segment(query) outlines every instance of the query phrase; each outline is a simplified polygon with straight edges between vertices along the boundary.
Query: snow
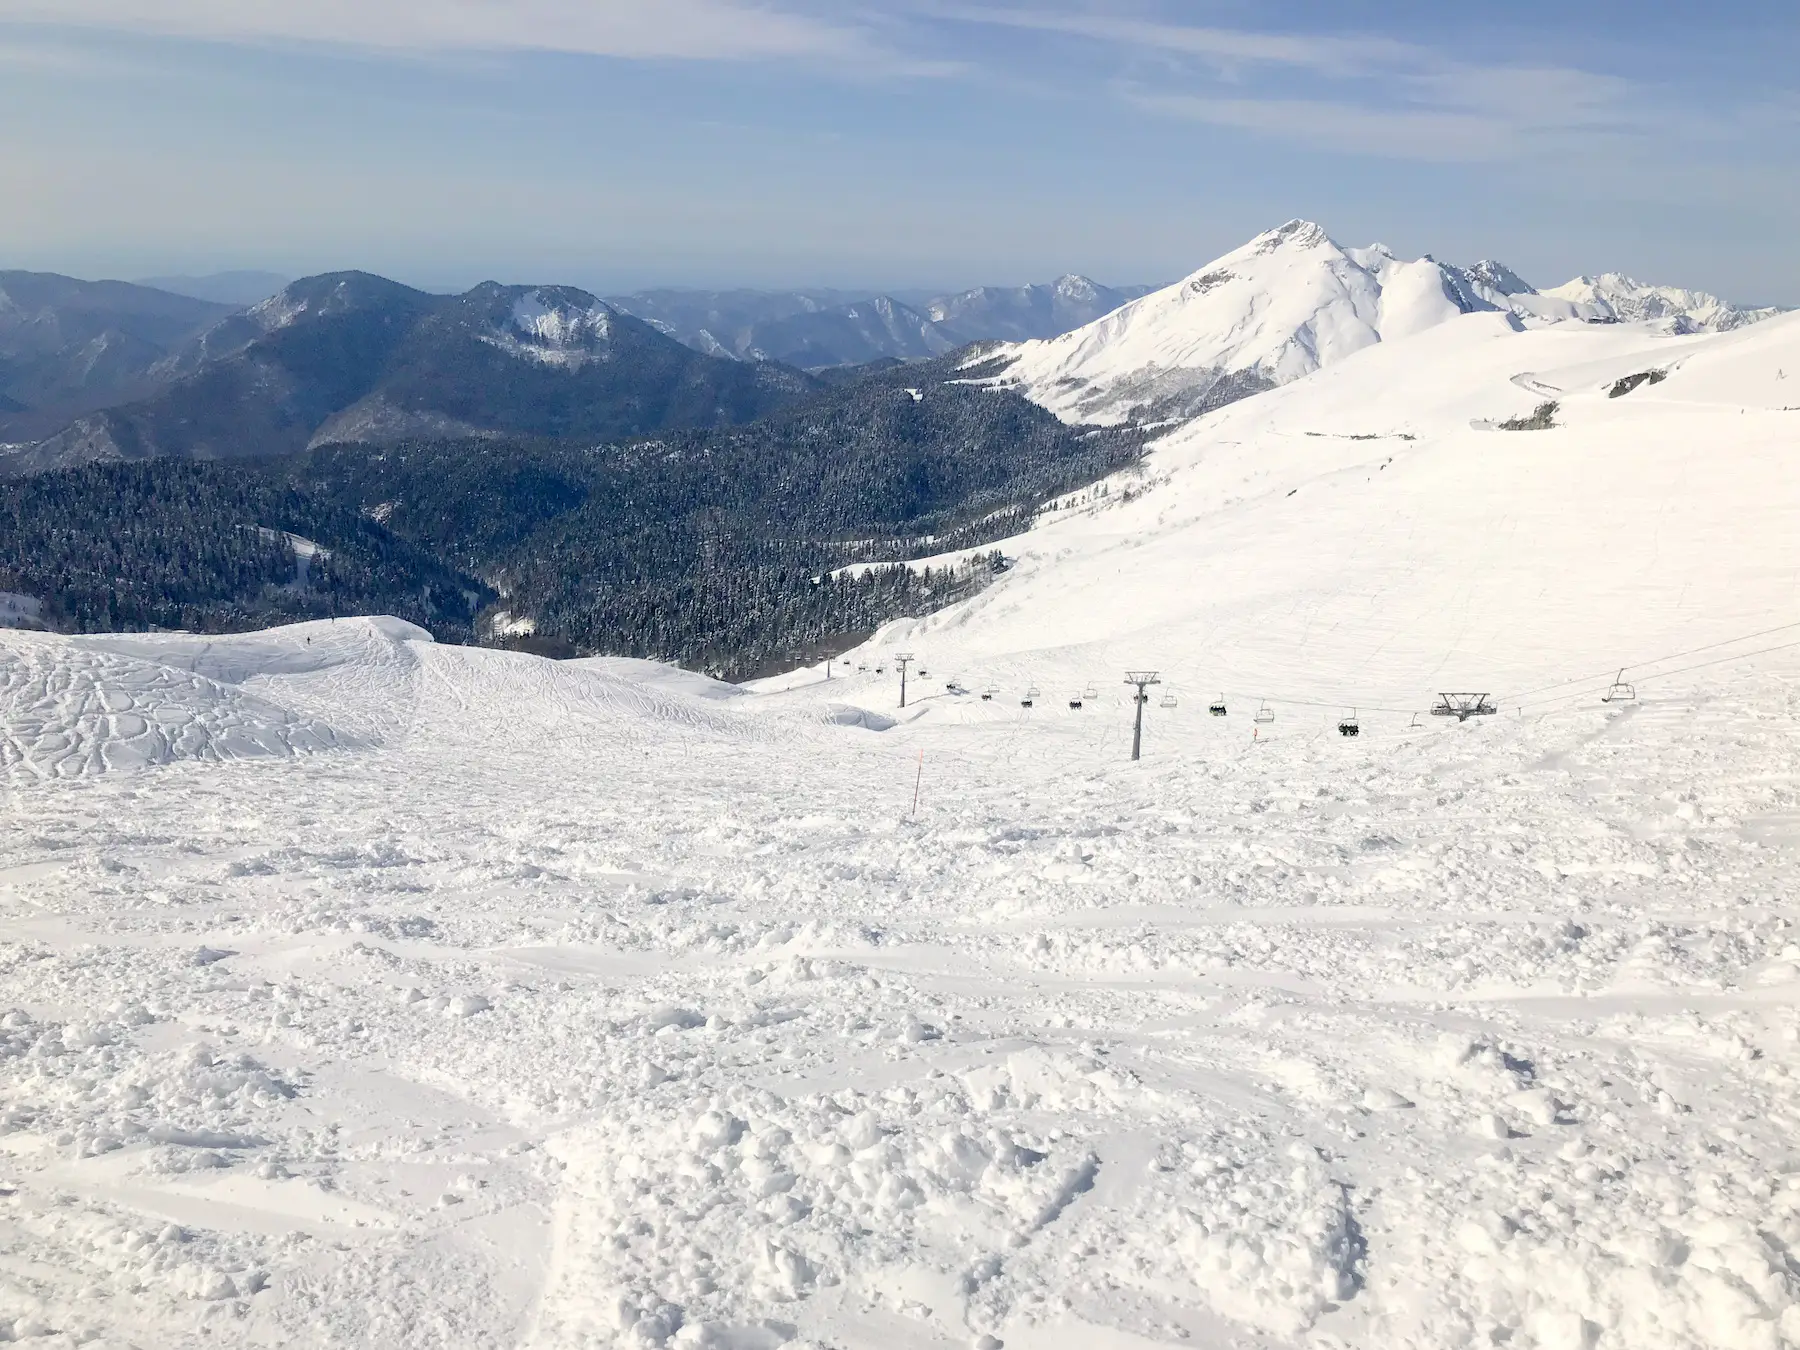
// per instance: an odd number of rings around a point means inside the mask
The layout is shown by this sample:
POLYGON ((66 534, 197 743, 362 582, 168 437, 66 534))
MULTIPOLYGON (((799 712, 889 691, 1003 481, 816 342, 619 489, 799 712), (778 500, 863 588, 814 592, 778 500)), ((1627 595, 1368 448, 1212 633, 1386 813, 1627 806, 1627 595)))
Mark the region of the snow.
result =
POLYGON ((1666 322, 1679 331, 1729 331, 1782 313, 1776 308, 1740 309, 1707 292, 1683 288, 1643 284, 1619 273, 1608 272, 1595 277, 1582 276, 1545 292, 1545 296, 1568 301, 1579 307, 1622 322, 1666 322))
POLYGON ((19 593, 0 591, 0 627, 36 626, 43 610, 40 598, 19 593))
POLYGON ((1072 420, 1111 422, 1152 406, 1188 385, 1218 373, 1247 374, 1277 384, 1298 378, 1393 334, 1409 335, 1462 312, 1433 261, 1402 262, 1380 246, 1343 251, 1315 223, 1293 220, 1215 261, 1180 283, 1132 302, 1089 325, 1058 338, 1002 348, 1011 364, 1004 378, 1053 411, 1072 420), (1156 375, 1177 376, 1176 383, 1154 380, 1156 375))
POLYGON ((1383 245, 1345 249, 1314 222, 1294 219, 1216 260, 1175 285, 1152 293, 1059 338, 989 347, 975 357, 975 364, 1001 363, 999 381, 1067 420, 1108 424, 1194 415, 1267 386, 1289 383, 1379 342, 1403 339, 1480 310, 1513 315, 1522 323, 1656 323, 1671 333, 1720 332, 1772 317, 1778 310, 1739 310, 1704 292, 1649 286, 1612 273, 1540 293, 1503 264, 1486 259, 1467 269, 1426 258, 1404 262, 1383 245))
POLYGON ((1381 342, 1165 436, 1142 469, 1001 546, 1016 566, 954 609, 893 625, 847 661, 738 689, 645 661, 573 661, 444 646, 396 620, 338 620, 239 636, 0 634, 0 914, 0 1330, 47 1344, 614 1347, 1355 1348, 1783 1350, 1800 1345, 1800 1093, 1797 719, 1800 715, 1800 492, 1786 373, 1800 368, 1800 319, 1696 337, 1619 324, 1526 326, 1489 311, 1381 342), (1158 666, 1178 705, 1145 708, 1145 760, 1130 764, 1126 664, 1158 666), (1503 712, 1469 721, 1409 717, 1443 688, 1492 688, 1503 712), (1561 405, 1552 431, 1476 431, 1550 398, 1561 405), (905 648, 927 668, 901 711, 889 656, 905 648), (1639 699, 1598 701, 1620 664, 1639 699), (1620 377, 1652 368, 1668 375, 1611 398, 1620 377), (1334 734, 1353 699, 1364 734, 1334 734))
POLYGON ((513 304, 505 327, 476 335, 479 339, 513 356, 545 365, 576 369, 592 361, 606 360, 610 352, 609 341, 612 329, 612 310, 586 293, 561 290, 549 293, 533 289, 517 297, 513 304))

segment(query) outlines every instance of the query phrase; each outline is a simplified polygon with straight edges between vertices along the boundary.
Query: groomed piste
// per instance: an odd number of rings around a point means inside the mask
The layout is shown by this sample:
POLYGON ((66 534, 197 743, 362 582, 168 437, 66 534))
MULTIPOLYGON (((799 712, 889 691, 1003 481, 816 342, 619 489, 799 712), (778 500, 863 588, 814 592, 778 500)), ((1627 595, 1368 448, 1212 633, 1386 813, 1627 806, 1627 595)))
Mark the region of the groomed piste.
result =
POLYGON ((1477 313, 1387 342, 1169 432, 1144 464, 1002 545, 1016 565, 972 601, 889 629, 835 662, 736 689, 646 662, 541 659, 444 645, 393 619, 345 619, 241 636, 0 634, 0 1331, 48 1345, 1124 1350, 1163 1345, 1354 1350, 1782 1350, 1800 1345, 1800 935, 1793 903, 1800 835, 1800 320, 1776 318, 1724 336, 1675 337, 1625 325, 1535 328, 1477 313), (1135 765, 1126 669, 1157 669, 1135 765), (1480 690, 1494 714, 1430 717, 1443 692, 1480 690), (893 654, 917 657, 902 710, 893 654))

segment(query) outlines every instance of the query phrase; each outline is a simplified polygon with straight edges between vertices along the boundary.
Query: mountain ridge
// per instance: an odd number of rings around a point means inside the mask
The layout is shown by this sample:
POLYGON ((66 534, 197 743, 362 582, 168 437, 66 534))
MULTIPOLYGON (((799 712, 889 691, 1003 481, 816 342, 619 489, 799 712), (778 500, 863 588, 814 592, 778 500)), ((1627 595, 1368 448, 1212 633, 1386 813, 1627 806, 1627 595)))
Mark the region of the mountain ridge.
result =
POLYGON ((1658 324, 1673 333, 1723 331, 1768 317, 1777 311, 1738 309, 1704 292, 1644 286, 1610 273, 1605 285, 1581 281, 1542 293, 1505 265, 1489 258, 1467 268, 1440 262, 1428 254, 1409 262, 1382 245, 1342 247, 1317 223, 1296 218, 1257 236, 1179 281, 1056 338, 985 347, 976 355, 986 376, 1018 390, 1058 415, 1085 422, 1158 421, 1195 416, 1242 397, 1297 380, 1375 343, 1407 337, 1470 312, 1498 311, 1520 326, 1573 322, 1658 324))
POLYGON ((710 354, 779 361, 813 370, 866 363, 883 358, 927 359, 979 341, 1052 337, 1087 322, 1152 289, 1144 286, 1110 287, 1073 273, 1051 282, 1017 287, 984 286, 916 301, 905 294, 811 290, 785 292, 656 290, 606 297, 609 304, 651 322, 671 336, 710 354))
POLYGON ((613 438, 670 429, 750 420, 813 391, 810 379, 785 367, 705 356, 574 287, 482 284, 459 296, 436 296, 369 273, 351 271, 300 279, 255 307, 226 315, 156 367, 168 383, 150 396, 80 417, 59 432, 7 458, 2 467, 16 474, 100 460, 131 460, 163 455, 203 458, 261 457, 301 451, 321 438, 379 442, 420 435, 566 435, 613 438))
POLYGON ((0 271, 0 442, 49 434, 79 415, 134 397, 155 385, 159 363, 229 312, 231 307, 121 281, 86 281, 57 273, 0 271))

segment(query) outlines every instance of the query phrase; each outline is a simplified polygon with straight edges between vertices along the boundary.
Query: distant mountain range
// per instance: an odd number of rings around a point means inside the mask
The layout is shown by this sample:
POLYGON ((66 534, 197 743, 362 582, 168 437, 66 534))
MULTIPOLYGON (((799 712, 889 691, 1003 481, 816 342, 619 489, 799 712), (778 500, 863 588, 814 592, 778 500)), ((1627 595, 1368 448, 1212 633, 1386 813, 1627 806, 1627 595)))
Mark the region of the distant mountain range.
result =
POLYGON ((227 314, 151 367, 162 387, 142 398, 79 417, 59 432, 7 456, 0 468, 26 472, 98 461, 174 456, 211 459, 274 456, 328 442, 519 434, 615 439, 662 431, 748 422, 814 391, 814 382, 791 367, 704 355, 574 288, 481 285, 461 296, 431 295, 370 274, 350 272, 303 279, 249 310, 227 314))
POLYGON ((608 301, 573 287, 481 285, 460 296, 433 295, 371 274, 348 271, 298 280, 247 309, 141 286, 20 273, 0 274, 0 470, 18 474, 91 462, 174 456, 201 458, 268 457, 326 443, 523 434, 605 440, 748 422, 826 387, 804 372, 937 357, 979 338, 1051 335, 1092 318, 1139 291, 1110 289, 1073 276, 1046 286, 979 289, 911 306, 891 297, 828 292, 649 292, 608 301))
POLYGON ((1504 312, 1518 325, 1646 323, 1674 333, 1722 331, 1758 321, 1779 311, 1738 309, 1704 292, 1645 285, 1611 272, 1541 293, 1503 264, 1487 260, 1465 268, 1425 258, 1406 262, 1381 245, 1342 248, 1318 224, 1297 219, 1265 233, 1177 282, 1058 337, 985 347, 977 354, 982 372, 1070 421, 1110 423, 1188 418, 1256 392, 1296 380, 1378 342, 1405 337, 1470 312, 1504 312))
MULTIPOLYGON (((1644 285, 1612 272, 1541 292, 1497 261, 1459 268, 1427 257, 1407 262, 1381 246, 1342 248, 1311 222, 1289 221, 1162 290, 1105 287, 1080 276, 1019 288, 985 287, 932 299, 829 291, 648 291, 605 299, 574 287, 483 284, 461 295, 430 294, 372 274, 348 271, 301 279, 246 309, 139 285, 0 272, 0 474, 162 456, 214 459, 277 456, 324 444, 524 435, 605 441, 749 423, 830 388, 868 364, 930 360, 970 348, 988 376, 1072 422, 1153 421, 1184 417, 1302 376, 1366 346, 1479 310, 1505 311, 1520 323, 1652 323, 1677 332, 1726 330, 1775 312, 1740 309, 1703 292, 1644 285)), ((250 291, 275 278, 235 276, 250 291)), ((197 279, 223 287, 231 276, 197 279)))
POLYGON ((982 339, 1020 340, 1053 337, 1089 322, 1152 289, 1144 286, 1110 287, 1071 274, 1048 284, 1010 288, 986 287, 929 299, 833 291, 788 292, 655 290, 607 298, 617 309, 642 318, 697 350, 744 359, 774 360, 808 369, 858 365, 882 359, 918 360, 937 356, 982 339))
POLYGON ((46 273, 0 271, 0 442, 30 440, 53 433, 81 414, 145 395, 166 381, 157 367, 231 312, 233 307, 114 281, 89 282, 46 273))

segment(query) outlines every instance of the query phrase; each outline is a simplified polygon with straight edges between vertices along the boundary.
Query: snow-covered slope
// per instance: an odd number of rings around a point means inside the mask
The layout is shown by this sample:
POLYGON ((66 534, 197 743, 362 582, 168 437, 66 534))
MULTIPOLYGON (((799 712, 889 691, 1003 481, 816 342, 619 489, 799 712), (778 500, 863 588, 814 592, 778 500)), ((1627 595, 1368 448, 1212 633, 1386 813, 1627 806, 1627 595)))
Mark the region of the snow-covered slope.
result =
POLYGON ((1777 310, 1738 310, 1705 293, 1642 285, 1612 274, 1540 293, 1505 265, 1488 259, 1466 269, 1431 258, 1403 261, 1382 245, 1345 249, 1312 222, 1292 220, 1209 264, 1174 286, 1152 293, 1059 338, 985 348, 971 367, 1019 390, 1066 420, 1107 423, 1185 418, 1302 377, 1382 341, 1405 338, 1469 312, 1492 311, 1514 315, 1521 323, 1656 323, 1671 334, 1723 331, 1772 316, 1777 310))
POLYGON ((1433 261, 1402 262, 1380 246, 1362 250, 1340 249, 1317 224, 1295 220, 1260 236, 1172 287, 1152 293, 1060 338, 1005 347, 988 354, 1006 363, 1003 380, 1067 419, 1099 422, 1191 415, 1253 391, 1291 381, 1386 338, 1409 335, 1459 314, 1464 308, 1433 261))
POLYGON ((1375 345, 1297 382, 1199 418, 1154 446, 1144 483, 1123 482, 1001 547, 1020 564, 977 599, 881 636, 971 683, 1068 685, 1136 663, 1163 667, 1196 694, 1222 687, 1247 695, 1422 709, 1441 682, 1502 693, 1627 663, 1786 619, 1800 621, 1793 588, 1800 571, 1800 463, 1789 451, 1800 428, 1800 316, 1783 316, 1724 335, 1676 336, 1624 325, 1560 324, 1520 330, 1511 315, 1465 315, 1414 338, 1375 345), (1549 401, 1559 404, 1549 430, 1498 430, 1549 401))

